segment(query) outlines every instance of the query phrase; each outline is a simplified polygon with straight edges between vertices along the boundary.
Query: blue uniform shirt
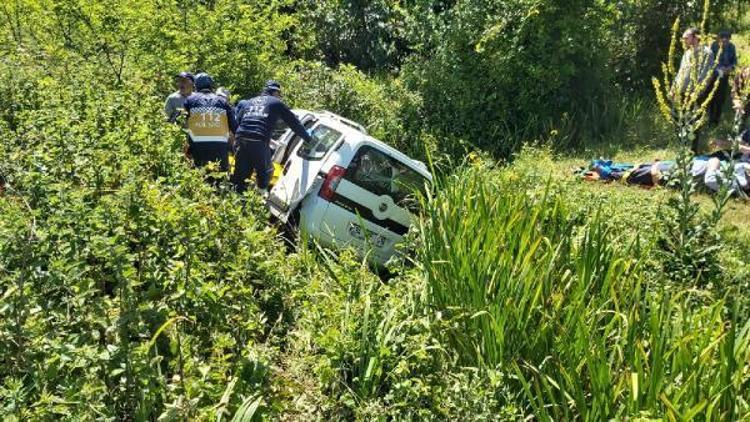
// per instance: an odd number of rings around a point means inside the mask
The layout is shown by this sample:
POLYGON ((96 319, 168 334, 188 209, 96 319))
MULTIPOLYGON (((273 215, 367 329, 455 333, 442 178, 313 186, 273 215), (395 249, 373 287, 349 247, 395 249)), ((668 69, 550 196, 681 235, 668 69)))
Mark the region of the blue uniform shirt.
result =
MULTIPOLYGON (((729 42, 726 46, 722 51, 722 54, 718 58, 717 68, 734 68, 737 64, 737 58, 736 49, 733 43, 729 42)), ((720 46, 718 42, 714 42, 711 47, 711 48, 715 56, 719 53, 720 46)))
POLYGON ((236 117, 239 126, 236 132, 237 138, 245 138, 262 140, 268 142, 271 138, 274 129, 278 119, 280 118, 285 121, 290 128, 307 142, 312 142, 311 138, 299 120, 289 107, 278 98, 267 94, 262 95, 246 100, 240 101, 237 106, 236 111, 236 117))

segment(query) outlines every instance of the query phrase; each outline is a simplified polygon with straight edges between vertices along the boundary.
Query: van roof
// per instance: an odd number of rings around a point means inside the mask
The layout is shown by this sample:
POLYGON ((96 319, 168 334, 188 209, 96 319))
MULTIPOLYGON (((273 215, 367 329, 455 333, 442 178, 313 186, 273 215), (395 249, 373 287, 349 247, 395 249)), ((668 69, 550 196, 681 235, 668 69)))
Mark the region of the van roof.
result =
POLYGON ((344 134, 346 142, 352 145, 354 150, 362 144, 368 144, 373 146, 404 163, 408 165, 423 176, 432 181, 432 176, 427 167, 423 162, 413 159, 387 144, 367 134, 366 129, 359 123, 349 120, 328 111, 321 111, 311 112, 307 110, 296 109, 292 110, 299 115, 303 115, 307 113, 313 114, 321 121, 340 131, 344 134))

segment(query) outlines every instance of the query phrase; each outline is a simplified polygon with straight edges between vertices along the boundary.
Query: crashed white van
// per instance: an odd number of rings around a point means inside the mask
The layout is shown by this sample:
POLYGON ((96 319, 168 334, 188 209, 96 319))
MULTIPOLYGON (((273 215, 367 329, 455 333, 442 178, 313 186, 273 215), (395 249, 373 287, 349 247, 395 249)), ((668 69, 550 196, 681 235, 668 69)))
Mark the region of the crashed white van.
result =
POLYGON ((274 140, 274 162, 283 169, 268 195, 267 204, 272 214, 284 223, 298 224, 301 232, 330 247, 353 247, 373 262, 383 264, 395 253, 395 246, 408 231, 414 217, 412 211, 415 205, 414 192, 425 188, 433 179, 424 164, 371 137, 361 125, 329 112, 294 111, 308 129, 312 129, 314 143, 306 143, 287 129, 274 140))

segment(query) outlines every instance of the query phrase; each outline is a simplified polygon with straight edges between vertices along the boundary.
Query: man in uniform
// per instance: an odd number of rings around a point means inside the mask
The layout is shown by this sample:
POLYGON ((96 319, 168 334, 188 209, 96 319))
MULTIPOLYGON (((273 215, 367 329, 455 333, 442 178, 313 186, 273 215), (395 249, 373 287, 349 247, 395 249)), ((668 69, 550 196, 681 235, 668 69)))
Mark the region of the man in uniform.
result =
POLYGON ((237 123, 232 108, 224 98, 213 93, 214 81, 207 73, 201 73, 195 76, 195 85, 197 92, 188 97, 184 105, 188 115, 187 124, 187 129, 189 136, 189 151, 196 167, 202 167, 211 162, 217 162, 221 171, 228 172, 228 152, 233 135, 237 128, 237 123))
POLYGON ((251 99, 240 101, 237 106, 237 114, 238 128, 236 134, 235 157, 235 168, 230 181, 235 185, 237 191, 242 194, 247 188, 247 180, 255 170, 256 176, 256 184, 259 189, 265 191, 268 187, 273 170, 271 159, 270 141, 275 125, 280 117, 291 129, 306 142, 311 142, 312 138, 296 116, 281 99, 281 86, 277 81, 269 80, 261 94, 251 99))

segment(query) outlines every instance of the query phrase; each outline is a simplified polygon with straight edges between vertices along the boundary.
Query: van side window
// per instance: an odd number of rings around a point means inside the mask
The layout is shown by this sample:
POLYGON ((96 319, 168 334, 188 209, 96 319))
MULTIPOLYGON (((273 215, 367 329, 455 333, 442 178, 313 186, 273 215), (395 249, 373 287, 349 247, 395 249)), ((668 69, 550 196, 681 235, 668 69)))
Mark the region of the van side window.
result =
POLYGON ((279 119, 276 123, 275 127, 274 127, 272 135, 272 139, 277 140, 279 140, 289 128, 287 124, 282 120, 284 119, 279 119))
POLYGON ((414 192, 423 190, 427 180, 422 175, 403 163, 370 146, 363 146, 358 151, 348 168, 344 176, 345 179, 377 195, 389 195, 396 204, 412 209, 414 192))
POLYGON ((321 124, 314 129, 312 135, 313 139, 313 143, 303 143, 298 150, 298 156, 308 160, 319 160, 323 159, 329 150, 343 134, 327 126, 321 124))
MULTIPOLYGON (((295 134, 288 142, 284 149, 280 159, 277 161, 281 164, 286 164, 289 157, 296 147, 303 139, 295 134)), ((315 124, 315 120, 311 119, 306 121, 303 125, 305 129, 309 129, 315 124)), ((278 121, 283 122, 282 119, 278 121)))

